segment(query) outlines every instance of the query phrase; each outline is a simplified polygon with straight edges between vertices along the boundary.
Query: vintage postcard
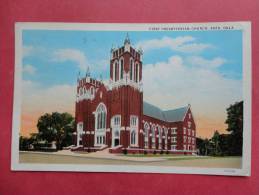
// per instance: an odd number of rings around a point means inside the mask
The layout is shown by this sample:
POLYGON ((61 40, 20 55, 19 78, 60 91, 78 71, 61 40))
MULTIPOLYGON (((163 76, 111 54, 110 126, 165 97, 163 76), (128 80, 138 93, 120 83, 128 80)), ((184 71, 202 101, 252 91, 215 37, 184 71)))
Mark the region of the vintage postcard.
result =
POLYGON ((15 23, 15 77, 13 115, 12 154, 11 170, 50 171, 128 172, 236 175, 250 176, 251 149, 251 22, 221 22, 219 23, 133 24, 83 23, 15 23))

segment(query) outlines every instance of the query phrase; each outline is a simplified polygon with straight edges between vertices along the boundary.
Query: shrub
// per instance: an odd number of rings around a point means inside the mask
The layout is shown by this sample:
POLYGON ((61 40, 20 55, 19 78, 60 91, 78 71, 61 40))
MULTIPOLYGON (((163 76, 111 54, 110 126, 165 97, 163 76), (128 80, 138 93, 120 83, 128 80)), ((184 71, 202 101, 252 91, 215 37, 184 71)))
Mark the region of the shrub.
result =
POLYGON ((167 149, 166 154, 169 154, 169 151, 167 149))
POLYGON ((160 154, 163 154, 165 152, 162 150, 161 149, 160 154))
POLYGON ((145 155, 147 155, 147 151, 145 149, 144 154, 145 155))
POLYGON ((154 149, 153 154, 156 154, 156 150, 155 151, 154 149))
POLYGON ((127 148, 123 149, 123 154, 126 155, 127 155, 127 149, 125 149, 127 148))

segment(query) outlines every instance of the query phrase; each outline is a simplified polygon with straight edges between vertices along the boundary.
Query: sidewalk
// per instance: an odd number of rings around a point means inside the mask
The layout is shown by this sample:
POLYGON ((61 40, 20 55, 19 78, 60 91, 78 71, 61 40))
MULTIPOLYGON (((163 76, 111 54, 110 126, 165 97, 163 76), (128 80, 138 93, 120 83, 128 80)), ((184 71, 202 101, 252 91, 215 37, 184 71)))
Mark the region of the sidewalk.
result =
POLYGON ((64 150, 56 152, 56 154, 67 155, 84 157, 91 158, 109 159, 120 160, 137 161, 146 162, 163 161, 168 160, 165 158, 161 157, 131 157, 115 154, 109 153, 109 148, 106 149, 101 151, 86 153, 72 152, 68 150, 66 151, 64 150))
MULTIPOLYGON (((107 149, 100 151, 88 153, 73 152, 69 150, 63 150, 56 152, 31 152, 24 151, 21 153, 32 153, 56 155, 71 156, 77 157, 75 156, 81 157, 97 159, 105 159, 122 160, 126 161, 143 162, 151 162, 166 161, 170 159, 187 158, 192 158, 192 156, 169 156, 171 155, 165 156, 161 156, 160 158, 159 154, 157 157, 143 157, 135 156, 137 157, 132 156, 128 156, 120 154, 115 154, 109 153, 109 149, 107 147, 107 149)), ((197 159, 197 156, 193 156, 196 157, 197 159)))

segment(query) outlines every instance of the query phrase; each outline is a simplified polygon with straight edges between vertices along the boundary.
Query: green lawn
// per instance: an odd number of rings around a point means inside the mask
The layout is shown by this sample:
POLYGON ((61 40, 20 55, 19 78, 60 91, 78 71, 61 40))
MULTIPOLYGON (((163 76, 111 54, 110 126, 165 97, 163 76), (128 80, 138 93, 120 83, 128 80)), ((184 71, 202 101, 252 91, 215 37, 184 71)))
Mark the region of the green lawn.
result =
POLYGON ((53 164, 83 164, 88 165, 86 164, 103 165, 132 165, 155 166, 169 166, 192 167, 196 167, 219 168, 242 168, 242 157, 212 157, 190 156, 186 156, 160 155, 161 154, 156 155, 152 154, 148 155, 132 154, 126 155, 124 160, 122 154, 122 159, 102 158, 88 157, 87 154, 84 156, 62 155, 53 153, 44 153, 24 152, 20 152, 19 159, 19 163, 30 163, 53 164), (158 157, 165 158, 162 160, 154 161, 154 158, 149 161, 135 161, 139 157, 145 158, 146 157, 158 157), (130 158, 134 156, 136 158, 130 158))
MULTIPOLYGON (((162 158, 160 157, 167 158, 169 160, 179 160, 196 159, 210 159, 215 158, 213 159, 220 158, 235 158, 235 156, 195 156, 179 154, 120 154, 117 156, 134 157, 155 157, 162 158)), ((236 158, 240 158, 238 157, 240 156, 236 157, 236 158)))
POLYGON ((119 154, 119 156, 135 157, 173 157, 180 156, 178 157, 182 156, 186 156, 187 157, 186 155, 182 155, 181 153, 181 155, 177 154, 119 154))

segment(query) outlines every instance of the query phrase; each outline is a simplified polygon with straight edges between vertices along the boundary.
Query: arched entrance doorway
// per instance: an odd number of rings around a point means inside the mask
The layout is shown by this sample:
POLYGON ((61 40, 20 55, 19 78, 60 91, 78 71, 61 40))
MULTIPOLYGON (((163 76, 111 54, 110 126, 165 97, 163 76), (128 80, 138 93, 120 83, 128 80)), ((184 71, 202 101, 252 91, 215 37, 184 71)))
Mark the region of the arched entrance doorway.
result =
POLYGON ((118 130, 117 129, 114 133, 113 139, 114 141, 114 147, 120 145, 120 134, 118 130))
POLYGON ((120 135, 121 121, 121 117, 120 115, 116 115, 112 117, 111 122, 112 126, 111 124, 112 130, 112 147, 114 147, 120 145, 120 135))

